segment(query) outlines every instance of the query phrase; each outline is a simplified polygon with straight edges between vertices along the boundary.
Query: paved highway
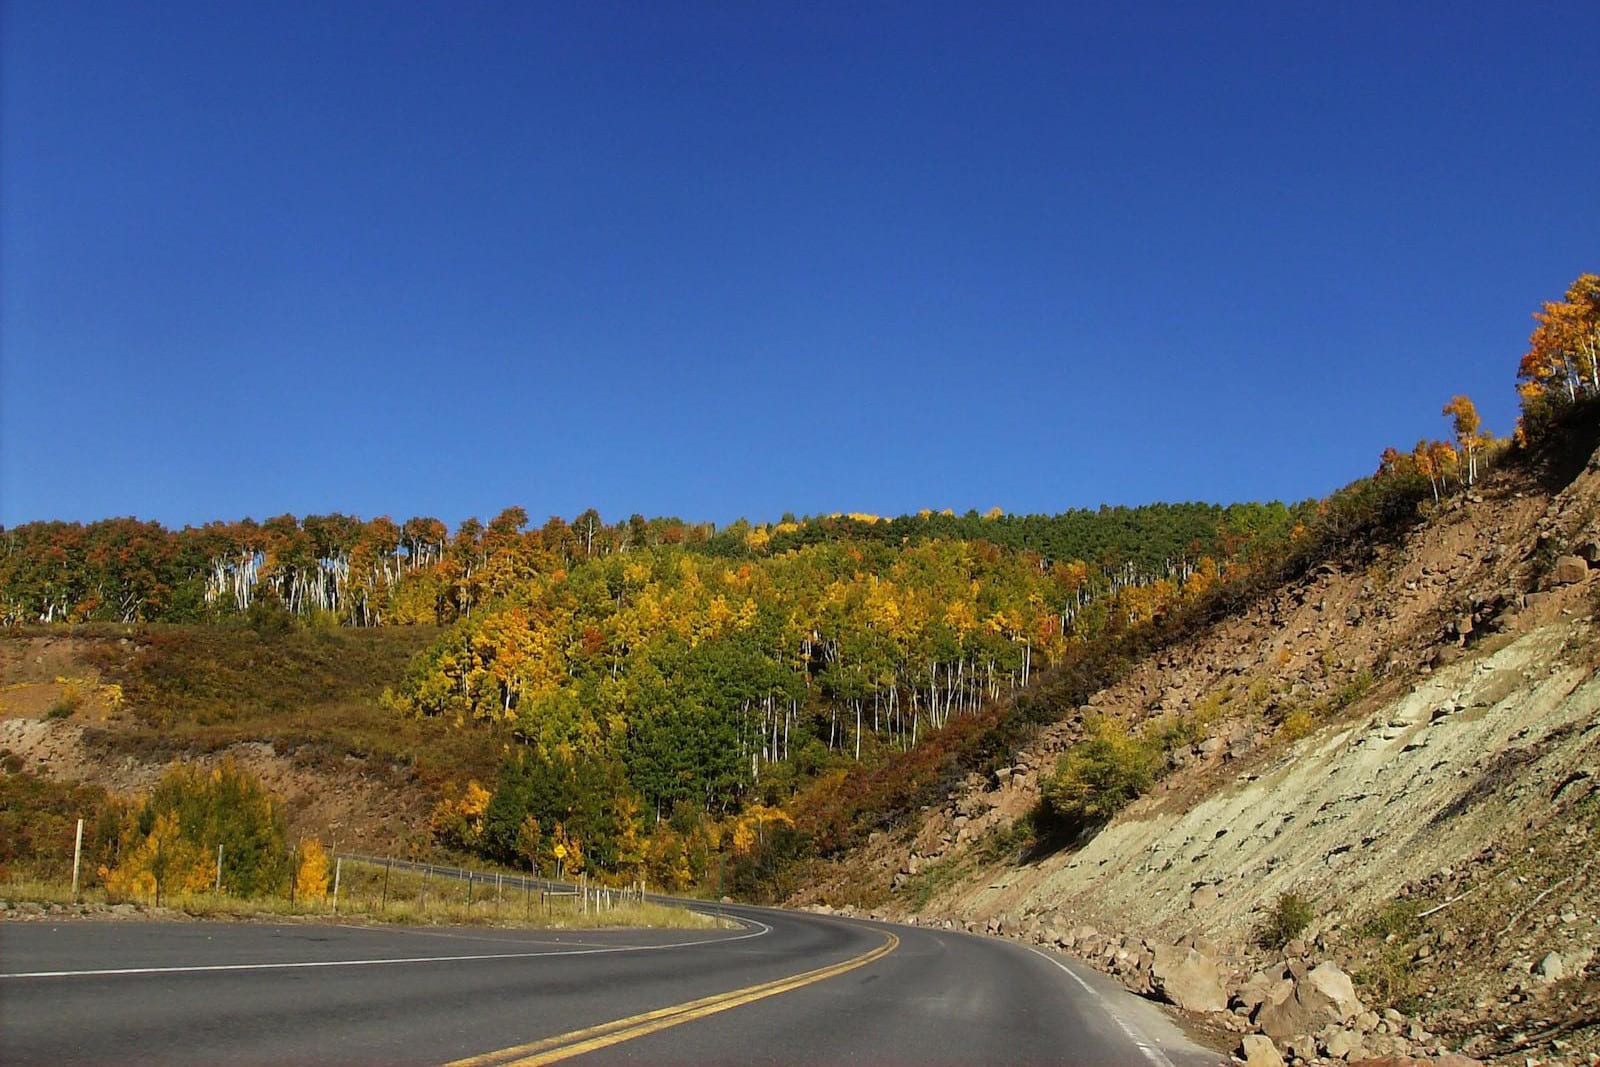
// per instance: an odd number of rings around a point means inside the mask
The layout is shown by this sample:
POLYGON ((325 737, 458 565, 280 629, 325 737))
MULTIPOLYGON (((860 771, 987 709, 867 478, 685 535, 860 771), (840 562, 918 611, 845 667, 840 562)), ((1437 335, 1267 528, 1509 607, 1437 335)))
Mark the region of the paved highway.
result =
POLYGON ((1093 972, 1010 942, 959 933, 733 906, 740 929, 707 931, 523 931, 290 924, 84 922, 0 924, 0 1063, 17 1064, 470 1064, 474 1067, 551 1063, 1046 1064, 1189 1067, 1218 1063, 1219 1057, 1187 1043, 1159 1011, 1093 972))

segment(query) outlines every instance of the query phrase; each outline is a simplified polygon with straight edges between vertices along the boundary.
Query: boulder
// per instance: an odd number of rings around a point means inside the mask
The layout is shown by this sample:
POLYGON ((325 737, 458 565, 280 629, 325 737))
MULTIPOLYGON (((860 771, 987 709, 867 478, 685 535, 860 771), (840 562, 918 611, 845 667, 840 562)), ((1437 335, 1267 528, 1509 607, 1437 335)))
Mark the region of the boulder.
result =
POLYGON ((1319 1053, 1315 1039, 1307 1035, 1298 1035, 1284 1042, 1284 1050, 1292 1060, 1308 1061, 1317 1058, 1319 1053))
POLYGON ((1300 984, 1308 985, 1331 1004, 1338 1022, 1346 1022, 1358 1016, 1364 1009, 1355 991, 1351 978, 1332 962, 1325 962, 1309 972, 1300 984))
POLYGON ((1183 946, 1159 946, 1154 950, 1150 973, 1151 990, 1168 1002, 1186 1010, 1204 1012, 1216 1012, 1226 1010, 1227 1000, 1217 965, 1214 961, 1191 948, 1183 946))
POLYGON ((1284 1067, 1284 1061, 1276 1046, 1270 1038, 1260 1034, 1250 1034, 1243 1037, 1239 1050, 1239 1055, 1243 1060, 1246 1067, 1284 1067))
POLYGON ((1267 998, 1277 979, 1264 972, 1256 972, 1244 981, 1234 992, 1230 999, 1230 1005, 1236 1008, 1241 1008, 1248 1012, 1252 1011, 1267 998))
POLYGON ((1549 584, 1553 586, 1567 585, 1581 583, 1587 579, 1589 567, 1586 559, 1575 555, 1568 555, 1557 558, 1549 578, 1549 584))
POLYGON ((1343 1023, 1356 1017, 1363 1009, 1349 977, 1332 962, 1326 963, 1278 984, 1257 1009, 1253 1019, 1257 1027, 1275 1039, 1283 1039, 1297 1034, 1314 1033, 1331 1023, 1343 1023))
POLYGON ((1361 1040, 1359 1035, 1349 1030, 1341 1028, 1333 1031, 1327 1038, 1323 1044, 1324 1053, 1334 1059, 1348 1059, 1354 1054, 1359 1053, 1361 1046, 1361 1040))

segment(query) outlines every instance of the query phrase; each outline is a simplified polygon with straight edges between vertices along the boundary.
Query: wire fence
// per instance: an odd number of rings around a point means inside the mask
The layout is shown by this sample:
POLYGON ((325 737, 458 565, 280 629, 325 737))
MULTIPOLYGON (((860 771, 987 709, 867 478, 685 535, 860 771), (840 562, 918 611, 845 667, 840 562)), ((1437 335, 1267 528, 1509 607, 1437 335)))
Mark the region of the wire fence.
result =
POLYGON ((299 847, 282 856, 282 874, 266 892, 238 893, 224 861, 233 859, 221 845, 209 845, 187 857, 181 872, 169 862, 166 869, 152 862, 148 874, 113 889, 103 874, 118 863, 115 836, 97 819, 66 816, 34 832, 39 841, 27 841, 26 864, 0 864, 0 896, 76 903, 133 901, 174 906, 199 914, 257 910, 269 913, 319 913, 405 920, 482 922, 520 919, 582 917, 599 924, 624 923, 646 904, 678 906, 682 903, 648 893, 642 879, 622 887, 591 885, 586 875, 572 881, 348 852, 332 852, 326 878, 302 882, 299 847))
POLYGON ((580 916, 598 916, 647 903, 669 903, 666 899, 649 894, 642 880, 623 887, 591 885, 586 876, 574 882, 505 872, 487 872, 461 867, 347 852, 333 852, 335 864, 330 903, 331 912, 378 909, 382 912, 406 902, 425 912, 431 908, 460 909, 469 914, 551 916, 563 913, 580 916))

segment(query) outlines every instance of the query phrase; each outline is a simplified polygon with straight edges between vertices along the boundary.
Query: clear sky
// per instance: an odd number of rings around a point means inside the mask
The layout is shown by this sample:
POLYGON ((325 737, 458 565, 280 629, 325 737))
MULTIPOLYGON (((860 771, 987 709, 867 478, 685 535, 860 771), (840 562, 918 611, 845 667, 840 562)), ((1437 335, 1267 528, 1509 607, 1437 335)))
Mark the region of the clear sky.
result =
POLYGON ((1600 113, 1594 108, 1600 3, 1129 4, 735 3, 148 3, 5 0, 0 41, 0 522, 135 515, 171 523, 324 511, 461 518, 521 503, 533 514, 668 514, 713 521, 842 510, 900 513, 926 506, 1040 511, 1151 500, 1304 498, 1371 472, 1381 447, 1447 433, 1439 409, 1454 391, 1471 393, 1494 431, 1511 430, 1514 374, 1537 305, 1600 264, 1600 113))

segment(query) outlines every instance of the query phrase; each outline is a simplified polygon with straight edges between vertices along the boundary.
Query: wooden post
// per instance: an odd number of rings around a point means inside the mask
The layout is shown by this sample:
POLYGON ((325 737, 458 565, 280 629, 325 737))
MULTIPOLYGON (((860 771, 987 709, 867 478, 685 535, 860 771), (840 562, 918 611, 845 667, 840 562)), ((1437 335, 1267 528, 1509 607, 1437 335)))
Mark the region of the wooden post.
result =
POLYGON ((339 895, 342 872, 342 857, 336 860, 336 866, 335 879, 333 889, 332 910, 334 915, 338 915, 338 909, 339 895))
POLYGON ((80 817, 77 821, 74 852, 72 887, 72 894, 74 902, 78 900, 80 881, 81 857, 84 822, 80 817))
POLYGON ((387 897, 390 873, 392 868, 392 856, 386 860, 382 890, 381 910, 386 912, 387 906, 387 897))
POLYGON ((466 872, 467 886, 467 893, 466 906, 469 911, 472 903, 473 889, 473 875, 471 871, 466 872))
POLYGON ((220 894, 221 890, 222 882, 223 845, 219 843, 217 850, 216 870, 215 875, 214 892, 220 894))

